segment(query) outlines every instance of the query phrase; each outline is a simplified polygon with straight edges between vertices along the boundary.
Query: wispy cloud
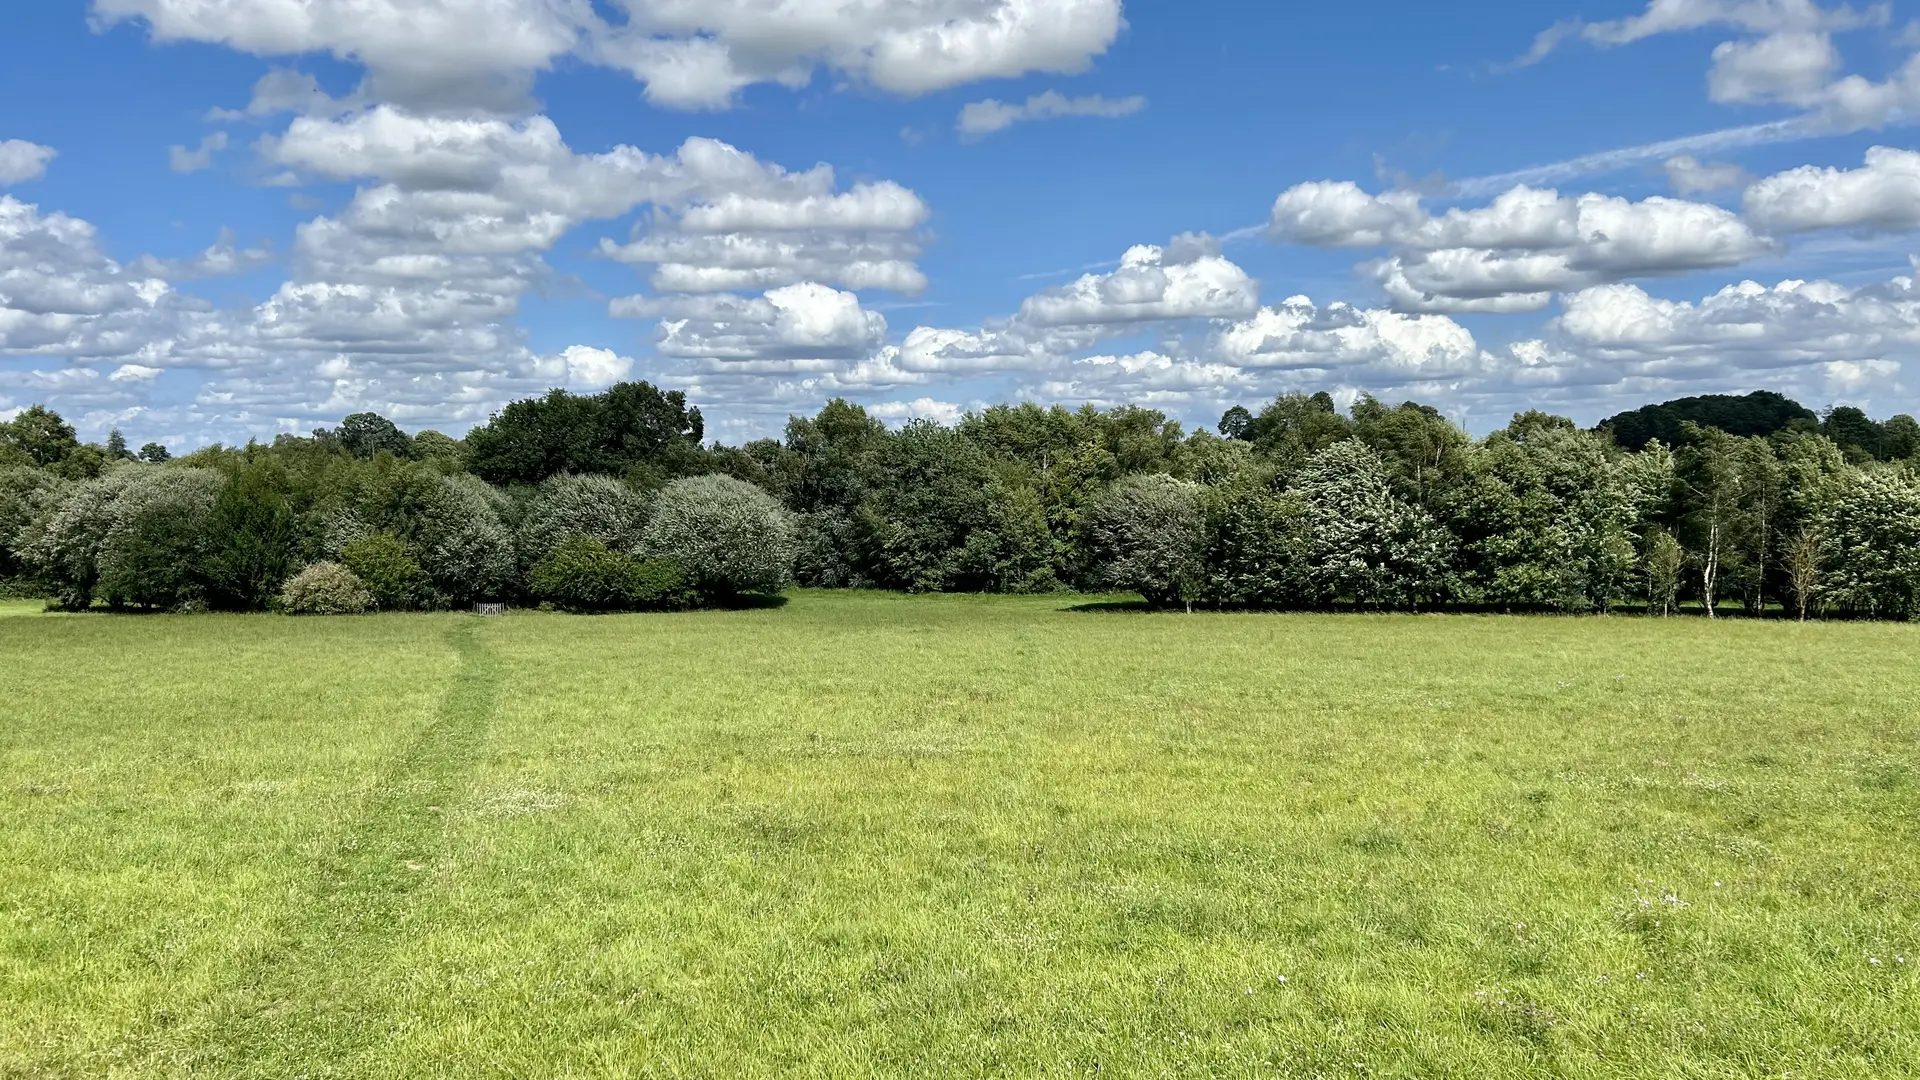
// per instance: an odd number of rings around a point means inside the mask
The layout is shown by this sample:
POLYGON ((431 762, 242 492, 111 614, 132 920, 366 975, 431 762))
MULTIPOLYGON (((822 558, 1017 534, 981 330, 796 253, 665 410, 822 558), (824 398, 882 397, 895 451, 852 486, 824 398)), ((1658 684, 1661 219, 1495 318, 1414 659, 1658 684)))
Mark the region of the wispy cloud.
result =
POLYGON ((1010 104, 991 99, 966 105, 960 112, 956 127, 964 137, 975 139, 1003 130, 1017 123, 1071 117, 1093 117, 1116 118, 1133 115, 1146 107, 1147 99, 1141 96, 1113 99, 1097 95, 1071 99, 1052 90, 1032 97, 1022 104, 1010 104))
POLYGON ((1652 162, 1663 162, 1676 156, 1711 154, 1748 147, 1795 141, 1834 134, 1832 129, 1807 118, 1793 118, 1602 151, 1555 163, 1538 165, 1503 173, 1457 180, 1446 193, 1459 198, 1482 198, 1498 194, 1518 185, 1538 186, 1551 185, 1576 178, 1613 172, 1652 162))

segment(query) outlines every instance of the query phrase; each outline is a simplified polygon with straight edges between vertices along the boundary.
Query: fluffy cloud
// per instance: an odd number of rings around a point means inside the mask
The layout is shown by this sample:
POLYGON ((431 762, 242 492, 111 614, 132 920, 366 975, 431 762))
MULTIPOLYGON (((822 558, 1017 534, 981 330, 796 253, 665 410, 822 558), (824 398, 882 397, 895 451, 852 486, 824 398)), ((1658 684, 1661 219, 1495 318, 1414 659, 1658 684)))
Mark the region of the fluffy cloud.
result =
POLYGON ((1891 6, 1880 2, 1860 10, 1844 5, 1826 9, 1810 0, 1653 0, 1642 14, 1601 24, 1568 19, 1541 33, 1520 65, 1538 62, 1567 40, 1582 39, 1601 46, 1624 45, 1658 35, 1725 26, 1745 36, 1715 47, 1708 79, 1709 98, 1725 104, 1787 104, 1805 110, 1796 123, 1804 133, 1874 129, 1920 111, 1920 56, 1915 56, 1889 78, 1878 83, 1855 74, 1835 79, 1841 60, 1831 38, 1836 33, 1884 25, 1891 19, 1891 6))
POLYGON ((820 65, 890 92, 912 96, 985 79, 1037 72, 1079 72, 1109 47, 1123 26, 1120 0, 973 0, 967 3, 891 0, 618 0, 628 23, 597 33, 591 55, 602 62, 625 68, 645 83, 649 101, 685 109, 726 107, 740 88, 760 81, 803 86, 820 65))
POLYGON ((1769 288, 1751 280, 1726 288, 1696 303, 1658 299, 1631 285, 1606 286, 1570 295, 1555 326, 1567 344, 1609 362, 1663 365, 1730 365, 1744 370, 1836 361, 1881 360, 1907 353, 1920 343, 1920 296, 1911 277, 1899 277, 1888 282, 1852 289, 1829 282, 1784 281, 1769 288))
POLYGON ((941 424, 952 425, 960 419, 965 410, 959 404, 936 400, 929 397, 921 397, 910 401, 883 402, 867 406, 868 415, 897 424, 902 424, 917 420, 930 420, 941 424))
POLYGON ((885 342, 888 327, 883 315, 863 309, 857 296, 812 282, 774 289, 755 299, 727 298, 725 302, 705 305, 704 311, 662 321, 657 346, 662 355, 735 365, 735 370, 761 372, 835 369, 839 362, 863 359, 885 342))
POLYGON ((1297 186, 1278 196, 1269 229, 1278 239, 1329 247, 1390 246, 1394 254, 1368 268, 1401 310, 1429 312, 1523 312, 1543 309, 1556 291, 1631 278, 1734 265, 1772 251, 1774 247, 1728 210, 1708 204, 1656 197, 1639 202, 1595 194, 1564 197, 1553 191, 1516 187, 1483 207, 1428 214, 1411 192, 1369 195, 1352 183, 1319 182, 1297 186))
POLYGON ((44 175, 48 165, 58 153, 51 148, 18 139, 0 141, 0 185, 21 183, 39 178, 44 175))
POLYGON ((1841 64, 1839 54, 1828 34, 1812 32, 1781 32, 1751 41, 1726 42, 1715 48, 1708 82, 1710 99, 1718 103, 1743 104, 1784 102, 1804 105, 1814 100, 1841 64))
POLYGON ((337 100, 327 94, 312 75, 288 68, 274 68, 256 82, 249 103, 244 109, 234 110, 215 108, 208 113, 207 119, 214 122, 232 122, 246 120, 259 120, 285 113, 316 115, 335 115, 352 108, 351 103, 337 100))
POLYGON ((1866 152, 1864 168, 1851 170, 1806 166, 1771 176, 1749 187, 1743 202, 1748 215, 1769 228, 1786 232, 1833 228, 1868 228, 1902 230, 1920 228, 1920 153, 1876 146, 1866 152))
POLYGON ((578 390, 596 391, 623 381, 631 374, 635 363, 633 358, 617 354, 610 350, 577 345, 565 348, 557 358, 559 363, 564 365, 568 384, 578 390))
POLYGON ((731 147, 705 140, 690 140, 679 153, 682 162, 701 183, 674 198, 656 199, 657 213, 636 225, 630 243, 602 242, 602 255, 630 265, 652 266, 651 285, 664 293, 762 289, 812 280, 852 288, 918 293, 927 283, 914 262, 920 254, 919 230, 929 213, 918 195, 892 182, 868 183, 837 193, 834 170, 824 164, 798 174, 760 163, 731 147))
POLYGON ((1113 100, 1099 95, 1070 98, 1053 91, 1047 91, 1019 104, 1011 104, 992 99, 968 104, 961 109, 956 127, 962 135, 978 138, 1010 127, 1017 123, 1071 117, 1093 117, 1116 118, 1134 115, 1146 107, 1146 100, 1142 95, 1113 100))
MULTIPOLYGON (((711 311, 676 311, 659 351, 700 363, 843 367, 869 361, 885 343, 885 320, 819 280, 920 287, 915 231, 928 214, 918 196, 894 183, 872 182, 841 192, 826 165, 794 174, 713 140, 692 139, 668 155, 622 146, 597 154, 575 154, 543 115, 517 119, 423 114, 384 105, 340 115, 302 115, 257 148, 265 162, 298 178, 361 183, 344 208, 300 225, 286 257, 290 277, 259 305, 219 309, 174 290, 168 281, 248 269, 272 257, 266 250, 240 250, 227 235, 197 258, 116 263, 102 253, 89 224, 8 200, 0 215, 0 352, 60 354, 87 371, 103 363, 195 372, 201 388, 191 412, 241 430, 299 429, 346 411, 374 408, 403 422, 457 427, 481 421, 505 400, 556 385, 595 389, 632 374, 633 358, 581 344, 547 355, 533 353, 514 320, 525 291, 552 276, 543 254, 578 224, 652 207, 643 240, 664 234, 682 245, 659 259, 655 280, 707 287, 716 271, 777 286, 756 299, 712 295, 711 311)), ((137 404, 150 380, 102 379, 123 404, 137 404)), ((648 252, 617 249, 627 261, 646 262, 648 252)), ((702 298, 668 298, 683 308, 702 298)))
MULTIPOLYGON (((608 22, 586 0, 143 0, 94 0, 95 20, 104 25, 131 19, 144 20, 158 41, 208 41, 265 57, 323 52, 364 65, 369 73, 362 97, 422 109, 514 108, 523 102, 534 76, 565 54, 624 69, 645 83, 647 97, 656 104, 687 108, 726 107, 741 88, 761 81, 803 86, 821 66, 893 93, 920 94, 994 77, 1083 70, 1114 41, 1123 25, 1120 0, 679 0, 616 0, 624 19, 608 22)), ((255 96, 262 113, 287 103, 286 95, 255 96)))
POLYGON ((95 21, 107 25, 135 18, 146 21, 156 41, 204 41, 263 56, 295 56, 320 51, 367 67, 369 97, 424 108, 515 107, 523 101, 534 74, 579 44, 592 9, 582 0, 261 0, 239 3, 228 0, 93 0, 95 21))
POLYGON ((1211 353, 1237 367, 1324 373, 1344 372, 1347 379, 1366 377, 1394 382, 1419 381, 1463 374, 1475 368, 1481 352, 1471 333, 1448 317, 1437 315, 1406 315, 1388 311, 1359 309, 1339 302, 1320 307, 1304 296, 1295 296, 1276 306, 1262 309, 1250 318, 1218 329, 1211 342, 1211 353))
POLYGON ((133 273, 101 251, 95 229, 87 222, 58 213, 41 215, 38 207, 0 195, 0 353, 124 356, 145 346, 156 324, 183 303, 162 279, 133 273))
POLYGON ((1123 255, 1120 268, 1108 274, 1086 275, 1071 284, 1033 296, 1021 304, 1019 320, 1034 327, 1087 326, 1175 319, 1240 317, 1251 313, 1258 305, 1257 286, 1240 267, 1222 257, 1210 238, 1189 238, 1168 249, 1150 245, 1135 246, 1123 255))

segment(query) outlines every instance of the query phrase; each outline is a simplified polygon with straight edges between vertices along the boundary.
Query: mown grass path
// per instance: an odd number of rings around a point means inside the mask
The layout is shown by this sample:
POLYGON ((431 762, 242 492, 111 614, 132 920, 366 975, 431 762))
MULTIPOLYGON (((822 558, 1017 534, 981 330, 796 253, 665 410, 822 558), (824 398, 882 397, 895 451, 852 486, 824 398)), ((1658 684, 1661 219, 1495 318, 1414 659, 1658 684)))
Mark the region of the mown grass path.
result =
POLYGON ((417 902, 444 868, 448 815, 465 798, 468 777, 485 745, 501 682, 501 670, 483 642, 484 624, 471 619, 454 624, 445 635, 460 663, 440 712, 419 731, 330 850, 317 860, 311 896, 289 912, 281 937, 237 981, 208 1003, 201 1015, 156 1040, 160 1048, 154 1064, 192 1074, 228 1076, 352 1076, 362 1074, 355 1056, 379 1049, 389 1036, 390 1015, 360 993, 359 978, 394 941, 406 936, 417 902))

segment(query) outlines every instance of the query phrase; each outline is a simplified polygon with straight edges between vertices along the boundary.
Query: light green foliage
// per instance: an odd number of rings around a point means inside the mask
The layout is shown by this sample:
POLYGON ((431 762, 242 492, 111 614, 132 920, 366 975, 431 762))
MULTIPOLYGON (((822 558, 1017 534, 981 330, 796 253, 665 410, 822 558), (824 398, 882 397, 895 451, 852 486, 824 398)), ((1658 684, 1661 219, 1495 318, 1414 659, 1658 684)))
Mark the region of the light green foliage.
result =
POLYGON ((1920 781, 1920 677, 1911 625, 1691 620, 1098 614, 1067 610, 1080 600, 807 593, 781 610, 581 619, 555 615, 0 619, 0 821, 0 1075, 12 1077, 577 1077, 1173 1077, 1692 1080, 1802 1076, 1875 1080, 1920 1075, 1913 804, 1920 781))
POLYGON ((543 481, 521 518, 516 538, 522 565, 537 565, 570 537, 591 537, 613 551, 631 554, 638 550, 652 500, 612 477, 561 475, 543 481))
POLYGON ((1920 478, 1898 472, 1869 472, 1855 476, 1835 500, 1820 524, 1820 532, 1834 553, 1819 589, 1824 600, 1843 610, 1881 618, 1920 618, 1920 478))
POLYGON ((289 579, 279 596, 277 606, 280 611, 294 615, 341 615, 366 613, 378 607, 376 597, 354 572, 337 563, 321 562, 306 567, 289 579))
POLYGON ((789 583, 795 554, 795 533, 791 516, 763 491, 728 476, 709 475, 675 481, 661 492, 643 537, 642 550, 647 557, 673 559, 687 571, 701 594, 710 599, 724 599, 740 594, 777 592, 789 583))
POLYGON ((72 486, 58 502, 24 527, 17 535, 17 554, 29 573, 46 586, 62 605, 77 609, 91 605, 99 576, 99 555, 114 521, 113 505, 132 477, 132 470, 123 470, 72 486))
POLYGON ((390 611, 412 610, 430 603, 433 591, 431 581, 403 544, 390 533, 373 532, 342 545, 339 561, 364 584, 377 609, 390 611))
POLYGON ((511 503, 502 491, 469 474, 459 474, 442 478, 431 490, 411 546, 438 591, 457 606, 502 598, 514 588, 518 560, 513 535, 503 519, 511 503))
POLYGON ((1203 486, 1164 475, 1129 475, 1107 490, 1089 506, 1084 519, 1092 580, 1102 587, 1140 592, 1152 606, 1165 607, 1192 603, 1200 598, 1205 582, 1208 537, 1203 486))
POLYGON ((1302 572, 1309 598, 1321 605, 1343 600, 1367 607, 1413 608, 1442 598, 1449 590, 1448 571, 1452 553, 1451 536, 1424 511, 1395 496, 1379 455, 1364 443, 1351 440, 1333 444, 1309 458, 1293 487, 1300 506, 1302 572))
POLYGON ((1646 596, 1649 611, 1668 617, 1675 611, 1685 563, 1685 552, 1673 535, 1664 529, 1656 527, 1649 532, 1643 564, 1646 576, 1646 596))
POLYGON ((22 533, 34 520, 49 511, 59 498, 59 481, 52 474, 38 468, 23 466, 0 466, 0 580, 11 579, 25 569, 16 552, 23 542, 22 533))
POLYGON ((699 599, 689 575, 675 559, 657 558, 643 560, 610 548, 591 536, 575 536, 561 543, 534 567, 529 577, 529 590, 535 598, 565 611, 580 613, 628 611, 679 611, 694 607, 699 599))

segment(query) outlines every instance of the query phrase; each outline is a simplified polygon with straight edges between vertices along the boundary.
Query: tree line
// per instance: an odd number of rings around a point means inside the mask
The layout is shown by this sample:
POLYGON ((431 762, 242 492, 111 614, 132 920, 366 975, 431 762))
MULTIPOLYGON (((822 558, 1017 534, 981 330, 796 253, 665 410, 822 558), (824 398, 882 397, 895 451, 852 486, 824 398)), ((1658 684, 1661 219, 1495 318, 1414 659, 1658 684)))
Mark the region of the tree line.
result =
POLYGON ((1133 591, 1156 607, 1300 610, 1616 611, 1903 619, 1920 618, 1920 423, 1901 415, 1880 423, 1849 407, 1818 415, 1774 393, 1684 399, 1619 415, 1593 429, 1536 411, 1476 440, 1431 407, 1362 397, 1343 412, 1327 394, 1282 396, 1258 409, 1230 408, 1213 431, 1188 431, 1156 410, 994 405, 949 425, 919 420, 894 430, 842 399, 788 423, 783 436, 732 446, 705 442, 702 414, 679 394, 632 382, 589 396, 558 391, 512 404, 460 440, 431 430, 410 435, 377 414, 350 415, 337 428, 175 456, 155 443, 132 453, 116 432, 104 446, 82 444, 59 416, 35 406, 0 427, 0 582, 73 608, 347 611, 449 607, 480 601, 544 603, 575 611, 667 609, 733 603, 789 585, 960 592, 1133 591))

